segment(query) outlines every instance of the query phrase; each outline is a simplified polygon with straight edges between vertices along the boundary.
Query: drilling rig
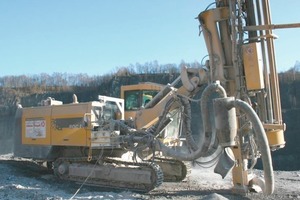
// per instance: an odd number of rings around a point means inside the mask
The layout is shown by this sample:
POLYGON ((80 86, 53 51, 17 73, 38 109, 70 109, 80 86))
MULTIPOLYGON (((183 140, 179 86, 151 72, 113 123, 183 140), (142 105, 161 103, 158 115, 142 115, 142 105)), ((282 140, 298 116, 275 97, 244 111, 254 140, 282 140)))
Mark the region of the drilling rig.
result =
POLYGON ((167 85, 148 83, 121 87, 121 99, 99 95, 98 100, 90 102, 78 102, 75 95, 73 103, 68 104, 49 98, 36 107, 18 109, 16 115, 15 156, 25 157, 47 162, 47 166, 61 179, 71 180, 104 187, 120 188, 147 192, 157 187, 164 181, 182 181, 186 176, 188 170, 184 162, 205 159, 217 160, 214 171, 224 177, 232 170, 234 190, 246 193, 254 185, 260 186, 265 194, 272 194, 274 190, 274 180, 271 151, 285 147, 284 132, 286 128, 282 120, 281 105, 275 58, 273 29, 299 27, 300 24, 287 24, 275 25, 271 23, 269 0, 218 0, 201 12, 197 18, 200 23, 200 31, 204 38, 209 58, 201 68, 191 68, 183 67, 179 76, 175 81, 167 85), (201 107, 201 122, 204 126, 196 133, 192 133, 192 102, 201 107), (259 157, 263 162, 264 178, 254 175, 252 171, 259 157), (129 161, 122 156, 127 153, 132 153, 133 160, 129 161), (211 103, 214 109, 209 109, 211 103), (196 98, 200 94, 201 98, 196 98))

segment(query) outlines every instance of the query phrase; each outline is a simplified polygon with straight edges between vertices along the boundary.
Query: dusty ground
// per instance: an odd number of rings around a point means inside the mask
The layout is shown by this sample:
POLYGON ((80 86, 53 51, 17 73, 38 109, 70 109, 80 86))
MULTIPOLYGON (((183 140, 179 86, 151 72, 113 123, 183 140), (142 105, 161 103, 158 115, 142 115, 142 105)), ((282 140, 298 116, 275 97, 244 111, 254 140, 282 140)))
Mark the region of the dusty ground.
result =
MULTIPOLYGON (((14 158, 9 154, 0 156, 0 199, 46 199, 50 200, 55 199, 150 199, 176 199, 180 200, 185 199, 216 199, 220 200, 225 199, 293 199, 300 199, 300 171, 285 172, 279 171, 275 171, 275 193, 269 196, 265 196, 260 193, 251 193, 244 195, 237 195, 232 192, 231 178, 230 176, 222 180, 220 176, 213 173, 208 169, 193 168, 190 177, 187 181, 179 183, 163 183, 163 185, 147 194, 142 194, 124 191, 100 190, 97 188, 84 185, 74 197, 74 195, 81 185, 73 183, 59 180, 43 167, 29 160, 14 158)), ((261 171, 257 170, 256 173, 261 174, 261 171)))

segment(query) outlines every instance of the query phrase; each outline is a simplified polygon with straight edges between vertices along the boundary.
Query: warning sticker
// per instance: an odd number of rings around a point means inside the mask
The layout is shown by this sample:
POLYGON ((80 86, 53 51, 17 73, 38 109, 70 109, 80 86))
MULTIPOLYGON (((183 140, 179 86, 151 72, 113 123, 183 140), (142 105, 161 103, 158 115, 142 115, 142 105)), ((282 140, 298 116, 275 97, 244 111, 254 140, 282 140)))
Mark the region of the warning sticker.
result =
POLYGON ((28 138, 46 138, 46 120, 40 119, 32 120, 32 119, 30 120, 26 120, 25 125, 25 137, 28 138))

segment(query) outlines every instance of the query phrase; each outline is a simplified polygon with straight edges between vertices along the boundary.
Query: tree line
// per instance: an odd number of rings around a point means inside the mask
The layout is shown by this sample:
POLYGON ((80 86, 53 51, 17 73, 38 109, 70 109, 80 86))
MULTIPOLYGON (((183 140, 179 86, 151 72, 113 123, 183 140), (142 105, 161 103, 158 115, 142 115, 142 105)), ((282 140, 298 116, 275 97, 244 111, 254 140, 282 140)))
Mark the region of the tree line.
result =
MULTIPOLYGON (((101 87, 103 94, 113 90, 117 94, 118 87, 126 82, 126 77, 135 76, 135 80, 142 82, 151 80, 159 74, 165 74, 164 77, 168 76, 171 82, 172 77, 177 77, 182 66, 197 68, 201 67, 202 65, 196 61, 191 63, 189 63, 182 61, 178 64, 171 63, 167 64, 160 64, 156 61, 151 62, 147 62, 143 64, 138 63, 116 68, 109 73, 104 75, 90 75, 83 73, 78 74, 68 73, 60 73, 56 72, 49 74, 44 73, 32 75, 18 75, 4 76, 0 77, 0 107, 4 105, 11 105, 19 99, 16 98, 21 98, 30 94, 40 94, 66 92, 76 92, 84 90, 95 90, 101 87), (109 89, 104 91, 104 87, 109 89)), ((297 87, 300 83, 300 63, 298 60, 295 65, 295 66, 284 72, 279 72, 279 81, 281 89, 287 88, 280 93, 288 92, 281 97, 283 98, 287 98, 291 95, 298 97, 299 92, 297 87)))
POLYGON ((293 83, 291 82, 299 81, 300 79, 300 62, 298 61, 296 61, 295 65, 288 70, 284 72, 279 73, 279 81, 283 82, 284 83, 293 83))
MULTIPOLYGON (((26 88, 30 87, 35 88, 56 88, 60 87, 65 88, 74 87, 93 87, 99 85, 115 76, 127 76, 139 74, 174 74, 179 73, 182 66, 194 67, 197 68, 201 67, 200 63, 196 61, 191 63, 187 63, 183 61, 179 64, 172 63, 166 64, 159 64, 158 61, 154 61, 150 62, 147 62, 143 64, 138 63, 127 66, 118 67, 113 70, 109 73, 104 75, 89 75, 86 73, 82 73, 76 74, 64 72, 64 73, 55 72, 51 74, 44 73, 31 75, 12 75, 4 76, 0 77, 0 87, 7 88, 26 88)), ((289 70, 279 73, 279 81, 287 83, 300 80, 300 63, 298 60, 293 68, 292 66, 289 70)))
POLYGON ((66 89, 67 88, 75 86, 82 87, 91 87, 99 85, 115 76, 127 76, 139 74, 153 74, 168 73, 172 74, 179 73, 181 66, 196 67, 202 66, 196 61, 192 63, 187 63, 183 61, 178 65, 173 63, 169 64, 160 64, 156 61, 152 62, 147 62, 143 64, 138 63, 123 67, 119 67, 115 69, 110 73, 103 75, 89 75, 86 73, 72 74, 74 73, 63 73, 55 72, 51 74, 44 73, 32 75, 14 75, 4 76, 0 77, 0 87, 9 88, 29 88, 27 87, 36 88, 54 88, 61 87, 66 89))

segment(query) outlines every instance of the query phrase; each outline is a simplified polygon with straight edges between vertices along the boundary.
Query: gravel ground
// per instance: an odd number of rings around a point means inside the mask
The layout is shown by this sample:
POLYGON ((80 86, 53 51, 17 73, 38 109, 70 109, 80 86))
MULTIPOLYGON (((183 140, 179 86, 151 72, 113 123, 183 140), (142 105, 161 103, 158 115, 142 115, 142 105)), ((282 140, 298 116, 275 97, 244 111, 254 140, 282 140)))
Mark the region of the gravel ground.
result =
MULTIPOLYGON (((300 199, 300 171, 293 171, 289 172, 283 171, 275 171, 275 193, 269 196, 265 196, 260 193, 250 193, 243 195, 234 194, 232 191, 231 177, 229 176, 223 180, 220 175, 214 174, 211 169, 203 169, 194 167, 189 177, 186 181, 178 183, 164 183, 158 188, 146 194, 136 193, 128 191, 104 190, 94 187, 84 185, 80 188, 81 185, 70 182, 63 181, 58 179, 44 167, 37 164, 31 160, 18 158, 13 158, 11 154, 0 155, 0 169, 2 173, 0 175, 0 199, 23 199, 27 200, 35 199, 39 200, 73 199, 150 199, 148 200, 169 199, 179 200, 186 199, 196 200, 203 199, 209 200, 241 199, 300 199)), ((261 170, 256 170, 256 174, 261 174, 261 170)))

